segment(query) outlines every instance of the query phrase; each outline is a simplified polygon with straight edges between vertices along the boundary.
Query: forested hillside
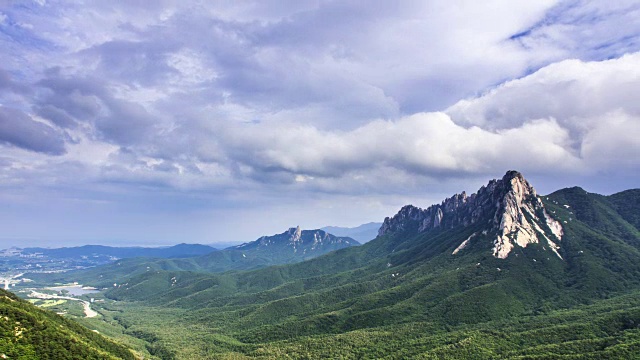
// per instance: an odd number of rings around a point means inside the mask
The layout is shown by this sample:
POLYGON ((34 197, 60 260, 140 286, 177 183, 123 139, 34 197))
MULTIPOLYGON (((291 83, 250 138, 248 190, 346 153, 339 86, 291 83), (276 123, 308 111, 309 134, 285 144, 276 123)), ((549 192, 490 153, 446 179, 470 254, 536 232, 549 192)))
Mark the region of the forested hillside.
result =
POLYGON ((112 359, 134 359, 134 355, 126 348, 113 342, 73 321, 64 318, 52 312, 40 309, 19 298, 13 294, 4 290, 0 290, 0 357, 8 359, 112 359))

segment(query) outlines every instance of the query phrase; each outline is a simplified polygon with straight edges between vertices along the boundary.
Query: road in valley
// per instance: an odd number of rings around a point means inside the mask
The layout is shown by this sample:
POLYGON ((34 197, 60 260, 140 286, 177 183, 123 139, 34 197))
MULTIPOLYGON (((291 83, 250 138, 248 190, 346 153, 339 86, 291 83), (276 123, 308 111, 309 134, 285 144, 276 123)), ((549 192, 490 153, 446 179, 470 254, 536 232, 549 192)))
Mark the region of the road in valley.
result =
POLYGON ((49 299, 61 299, 65 300, 78 301, 82 302, 84 310, 85 316, 89 318, 98 316, 98 313, 92 309, 91 310, 90 303, 88 301, 72 297, 66 296, 55 295, 40 293, 33 290, 29 295, 30 298, 49 299))

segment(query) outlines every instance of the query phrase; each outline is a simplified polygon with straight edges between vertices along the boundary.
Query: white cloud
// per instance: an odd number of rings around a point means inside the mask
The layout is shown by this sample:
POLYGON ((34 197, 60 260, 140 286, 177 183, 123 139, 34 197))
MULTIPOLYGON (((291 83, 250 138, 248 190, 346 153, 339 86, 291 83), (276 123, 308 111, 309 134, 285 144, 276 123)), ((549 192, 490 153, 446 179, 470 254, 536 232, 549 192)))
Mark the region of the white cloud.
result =
POLYGON ((612 167, 619 168, 623 171, 628 169, 635 173, 640 167, 640 141, 638 137, 640 134, 640 116, 636 115, 632 116, 620 110, 605 114, 598 118, 590 129, 586 133, 582 141, 581 148, 581 155, 589 164, 593 166, 594 171, 601 171, 612 167))
POLYGON ((461 101, 445 111, 458 123, 469 126, 478 126, 488 129, 509 129, 518 128, 535 119, 553 118, 561 128, 566 129, 570 135, 562 146, 572 150, 580 159, 583 168, 596 172, 616 167, 622 164, 640 166, 637 135, 640 124, 640 105, 636 94, 640 93, 640 53, 626 55, 621 58, 597 62, 585 62, 577 60, 567 60, 550 65, 526 77, 508 82, 478 98, 461 101))
MULTIPOLYGON (((291 181, 305 179, 307 184, 323 178, 324 184, 331 180, 335 182, 334 188, 349 186, 357 187, 360 181, 372 186, 371 177, 378 177, 373 182, 375 188, 394 186, 388 182, 392 177, 379 177, 383 168, 387 173, 394 171, 411 176, 471 176, 479 174, 498 173, 507 168, 518 168, 523 170, 540 171, 549 167, 562 167, 566 171, 579 170, 580 165, 576 156, 570 152, 568 132, 551 119, 538 119, 507 130, 489 131, 476 127, 466 128, 456 124, 445 113, 421 113, 393 121, 378 120, 351 131, 341 132, 321 131, 311 126, 283 127, 249 124, 243 124, 219 129, 222 133, 222 147, 228 150, 229 160, 241 163, 260 175, 271 173, 279 173, 281 181, 286 181, 286 173, 291 181)), ((268 179, 257 175, 256 179, 268 179)))

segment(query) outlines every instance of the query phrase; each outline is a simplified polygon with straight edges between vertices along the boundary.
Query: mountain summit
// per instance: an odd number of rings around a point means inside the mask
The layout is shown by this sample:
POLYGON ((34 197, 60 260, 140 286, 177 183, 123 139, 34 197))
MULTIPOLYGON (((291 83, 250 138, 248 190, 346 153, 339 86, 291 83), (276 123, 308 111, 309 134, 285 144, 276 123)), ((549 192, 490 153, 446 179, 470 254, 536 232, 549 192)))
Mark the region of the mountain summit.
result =
POLYGON ((386 218, 379 231, 379 236, 406 230, 417 225, 417 232, 428 232, 478 224, 483 224, 482 230, 475 232, 461 243, 453 252, 454 255, 466 248, 479 234, 488 235, 493 239, 492 256, 503 259, 507 257, 517 245, 523 248, 532 243, 540 243, 545 245, 561 259, 559 244, 563 235, 563 229, 560 223, 549 216, 542 202, 534 189, 518 171, 507 171, 502 179, 494 179, 470 196, 463 192, 446 199, 441 203, 423 209, 410 205, 403 207, 395 216, 386 218))
POLYGON ((236 246, 230 249, 246 251, 252 251, 258 253, 272 254, 277 249, 278 253, 287 253, 300 255, 304 258, 311 258, 325 253, 331 251, 351 246, 359 245, 359 243, 351 238, 347 237, 338 237, 326 232, 322 230, 302 230, 299 226, 295 228, 289 228, 286 232, 271 236, 263 236, 254 241, 236 246))

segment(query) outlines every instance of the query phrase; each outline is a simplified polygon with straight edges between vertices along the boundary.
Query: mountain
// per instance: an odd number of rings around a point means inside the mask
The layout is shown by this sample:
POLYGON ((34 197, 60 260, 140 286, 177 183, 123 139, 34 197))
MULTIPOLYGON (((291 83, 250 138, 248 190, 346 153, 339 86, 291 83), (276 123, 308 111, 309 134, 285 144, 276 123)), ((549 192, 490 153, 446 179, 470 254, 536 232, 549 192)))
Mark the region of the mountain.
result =
MULTIPOLYGON (((578 358, 626 358, 640 349, 640 305, 636 300, 640 285, 640 233, 634 221, 638 203, 631 200, 639 190, 608 196, 592 194, 578 188, 564 189, 541 197, 519 172, 509 171, 500 179, 493 180, 470 196, 460 193, 425 209, 407 205, 381 225, 377 238, 361 246, 346 248, 302 262, 241 272, 214 274, 159 270, 135 276, 105 294, 111 298, 141 306, 140 311, 153 311, 158 306, 189 310, 190 316, 182 321, 194 328, 205 327, 225 336, 216 340, 220 351, 241 352, 248 356, 278 357, 293 353, 300 357, 349 357, 504 358, 578 358)), ((144 328, 146 323, 124 312, 122 316, 144 328)))
POLYGON ((16 274, 28 272, 49 273, 59 273, 71 270, 91 268, 112 263, 117 259, 143 257, 148 260, 136 260, 137 261, 148 261, 149 258, 177 258, 190 257, 207 254, 217 250, 213 247, 197 244, 181 244, 169 247, 152 248, 134 247, 114 247, 95 245, 89 245, 77 247, 51 248, 27 248, 23 249, 15 248, 0 251, 0 273, 11 274, 16 274))
POLYGON ((242 252, 244 258, 248 254, 265 257, 276 263, 289 263, 291 259, 302 260, 309 259, 328 252, 351 246, 359 245, 359 243, 351 238, 347 237, 339 237, 322 230, 302 230, 298 227, 288 229, 286 232, 271 236, 264 236, 252 242, 246 243, 227 249, 242 252))
POLYGON ((371 222, 352 228, 345 227, 327 226, 320 229, 337 236, 349 237, 361 243, 365 243, 375 238, 382 223, 375 222, 371 222))
POLYGON ((48 257, 63 258, 69 258, 86 256, 87 257, 110 257, 121 258, 144 257, 173 258, 186 257, 204 255, 217 250, 217 249, 207 245, 195 244, 185 244, 180 244, 168 247, 114 247, 98 245, 87 245, 78 247, 48 248, 28 248, 20 249, 22 254, 26 255, 33 254, 41 254, 48 257))
POLYGON ((492 256, 504 259, 512 252, 534 243, 545 244, 557 256, 562 259, 558 251, 563 232, 562 225, 547 213, 541 200, 537 195, 535 190, 517 171, 510 171, 500 180, 491 180, 487 186, 483 186, 477 193, 468 196, 463 192, 445 200, 441 204, 432 206, 424 210, 410 205, 404 207, 393 218, 386 218, 378 233, 379 236, 410 230, 415 230, 418 234, 438 230, 480 226, 479 230, 473 233, 456 247, 451 254, 454 255, 477 242, 476 238, 493 238, 492 256))
POLYGON ((5 290, 0 290, 0 358, 9 359, 136 359, 129 350, 78 324, 62 317, 52 312, 40 309, 5 290))
POLYGON ((628 222, 636 228, 640 228, 640 189, 633 189, 620 192, 607 197, 607 199, 612 205, 616 212, 628 222))
POLYGON ((110 264, 86 270, 55 274, 27 274, 26 276, 38 283, 45 282, 70 282, 91 283, 100 287, 110 286, 114 283, 121 283, 123 279, 148 272, 165 271, 223 272, 233 270, 245 270, 256 269, 279 264, 288 264, 308 260, 335 250, 358 245, 357 241, 347 237, 338 237, 321 230, 302 230, 298 227, 291 228, 280 234, 261 237, 257 240, 199 256, 187 258, 165 259, 131 258, 119 260, 110 264))
POLYGON ((314 258, 327 253, 340 249, 359 245, 358 242, 348 237, 338 237, 319 229, 315 230, 301 230, 300 227, 290 228, 283 233, 270 236, 263 236, 254 241, 235 246, 194 259, 197 266, 192 268, 185 268, 185 270, 215 272, 222 272, 232 270, 247 270, 265 267, 273 265, 294 263, 314 258))

